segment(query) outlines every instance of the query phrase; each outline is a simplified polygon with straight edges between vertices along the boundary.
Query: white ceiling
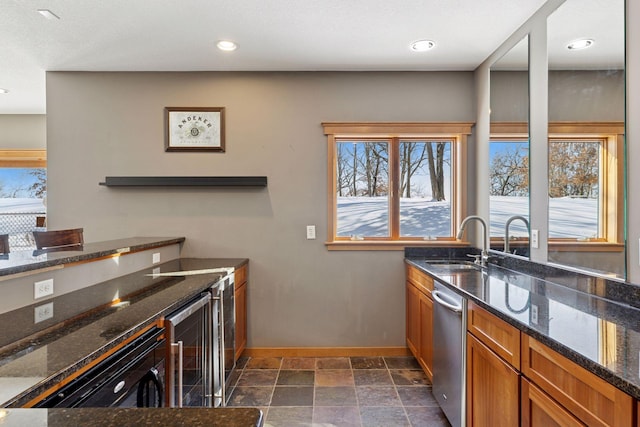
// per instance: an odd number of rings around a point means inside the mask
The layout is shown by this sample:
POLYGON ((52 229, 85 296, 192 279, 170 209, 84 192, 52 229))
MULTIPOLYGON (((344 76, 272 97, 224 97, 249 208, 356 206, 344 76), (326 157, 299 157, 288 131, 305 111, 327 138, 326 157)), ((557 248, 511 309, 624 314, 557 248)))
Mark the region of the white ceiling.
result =
MULTIPOLYGON (((45 114, 45 71, 305 71, 375 71, 473 70, 542 5, 544 0, 202 0, 0 0, 0 87, 11 91, 0 95, 0 114, 45 114), (412 52, 408 47, 411 42, 424 38, 436 41, 436 49, 423 53, 412 52), (221 52, 215 48, 216 40, 231 39, 239 45, 235 52, 221 52), (37 13, 37 9, 50 9, 60 20, 48 20, 37 13)), ((600 28, 611 29, 606 20, 615 3, 623 4, 623 0, 569 0, 557 13, 573 4, 594 5, 601 13, 588 23, 589 36, 606 40, 592 32, 600 28)), ((567 25, 562 25, 561 41, 572 36, 567 25)), ((564 15, 575 16, 571 10, 564 10, 564 15)))

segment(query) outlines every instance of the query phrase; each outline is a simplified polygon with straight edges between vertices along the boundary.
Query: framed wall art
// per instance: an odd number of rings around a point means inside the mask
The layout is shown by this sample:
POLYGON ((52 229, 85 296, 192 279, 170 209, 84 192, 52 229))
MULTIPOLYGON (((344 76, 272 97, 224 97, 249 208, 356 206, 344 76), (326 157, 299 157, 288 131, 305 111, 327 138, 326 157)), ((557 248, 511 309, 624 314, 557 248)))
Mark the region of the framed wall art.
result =
POLYGON ((224 121, 224 107, 217 107, 213 108, 203 107, 165 107, 166 138, 165 145, 165 151, 206 151, 225 152, 224 121))

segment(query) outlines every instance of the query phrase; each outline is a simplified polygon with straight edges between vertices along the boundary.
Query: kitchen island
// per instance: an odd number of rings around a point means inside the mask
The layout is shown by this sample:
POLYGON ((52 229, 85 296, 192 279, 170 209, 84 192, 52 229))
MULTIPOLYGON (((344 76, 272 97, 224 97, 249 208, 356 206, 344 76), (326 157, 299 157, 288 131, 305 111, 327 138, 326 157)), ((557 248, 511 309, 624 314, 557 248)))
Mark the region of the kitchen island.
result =
MULTIPOLYGON (((35 407, 43 399, 54 394, 64 385, 73 381, 127 344, 154 328, 162 326, 164 317, 207 290, 230 271, 247 266, 247 259, 226 259, 178 258, 156 264, 156 253, 176 253, 175 247, 183 242, 184 238, 134 238, 85 245, 81 251, 57 252, 50 254, 13 252, 0 275, 0 283, 8 289, 20 285, 17 281, 27 279, 33 283, 33 277, 59 269, 85 271, 96 263, 122 264, 123 254, 143 254, 146 267, 93 284, 84 285, 2 313, 3 334, 0 338, 0 403, 0 425, 89 425, 96 426, 119 425, 200 425, 259 426, 263 423, 261 410, 248 408, 130 408, 18 409, 35 407)), ((139 265, 139 260, 128 264, 129 271, 139 265)))

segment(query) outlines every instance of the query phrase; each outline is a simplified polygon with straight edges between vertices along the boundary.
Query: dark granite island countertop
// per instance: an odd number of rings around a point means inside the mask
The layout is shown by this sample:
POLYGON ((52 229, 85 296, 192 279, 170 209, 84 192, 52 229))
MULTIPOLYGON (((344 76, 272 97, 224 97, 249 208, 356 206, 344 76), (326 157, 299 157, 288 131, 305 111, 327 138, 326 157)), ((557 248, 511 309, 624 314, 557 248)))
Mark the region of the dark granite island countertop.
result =
MULTIPOLYGON (((406 262, 420 269, 459 294, 502 319, 635 398, 640 400, 640 309, 616 300, 599 296, 595 293, 608 294, 607 286, 620 288, 620 284, 615 283, 609 284, 595 277, 591 284, 585 282, 585 277, 576 280, 577 286, 569 286, 553 276, 536 277, 492 264, 482 271, 474 269, 462 270, 450 270, 431 263, 429 258, 405 257, 406 262)), ((629 298, 633 298, 638 289, 629 283, 629 298)), ((566 277, 559 278, 567 282, 566 277)))
POLYGON ((225 273, 208 273, 209 269, 224 268, 237 268, 247 263, 247 259, 206 259, 184 258, 171 261, 51 299, 55 305, 54 318, 33 325, 33 311, 36 304, 0 315, 3 330, 0 347, 0 406, 17 408, 27 405, 60 382, 73 375, 105 353, 117 347, 131 337, 155 324, 159 319, 177 309, 219 280, 225 273), (201 273, 165 277, 158 273, 197 272, 201 273))
POLYGON ((45 251, 29 250, 15 251, 0 257, 0 277, 23 273, 92 260, 113 255, 130 253, 185 242, 185 237, 133 237, 92 243, 85 243, 79 250, 63 250, 57 251, 53 250, 45 251))
POLYGON ((35 427, 43 426, 50 427, 82 427, 86 426, 99 427, 177 426, 197 427, 201 426, 244 427, 254 426, 259 427, 263 425, 263 413, 259 409, 253 408, 139 408, 132 409, 109 408, 86 408, 82 409, 8 409, 0 410, 0 426, 7 427, 22 427, 26 426, 35 427))

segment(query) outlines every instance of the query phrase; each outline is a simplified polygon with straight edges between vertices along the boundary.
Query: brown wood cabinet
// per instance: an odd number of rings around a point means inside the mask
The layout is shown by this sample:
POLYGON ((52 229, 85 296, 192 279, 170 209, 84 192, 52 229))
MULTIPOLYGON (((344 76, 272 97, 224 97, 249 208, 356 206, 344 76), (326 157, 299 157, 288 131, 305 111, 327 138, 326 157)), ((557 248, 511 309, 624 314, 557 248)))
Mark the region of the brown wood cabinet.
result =
POLYGON ((470 427, 499 426, 518 426, 520 418, 520 390, 519 355, 520 335, 517 329, 470 302, 468 306, 467 325, 466 400, 466 425, 470 427))
POLYGON ((415 355, 419 354, 420 340, 420 297, 421 293, 419 289, 413 285, 410 281, 406 281, 406 339, 409 350, 415 355))
POLYGON ((433 279, 412 266, 406 265, 406 332, 407 346, 416 358, 430 380, 433 376, 432 366, 433 354, 433 303, 431 297, 431 292, 433 289, 433 279))
POLYGON ((521 381, 521 393, 522 397, 521 408, 522 426, 559 427, 582 427, 586 426, 536 386, 523 377, 521 381))
POLYGON ((417 357, 418 361, 425 371, 426 374, 431 381, 433 378, 433 308, 433 301, 425 294, 420 294, 420 338, 419 351, 417 357))
MULTIPOLYGON (((599 377, 474 303, 469 301, 467 313, 466 406, 466 425, 470 427, 501 426, 541 427, 554 426, 625 427, 640 426, 640 402, 599 377)), ((434 279, 408 264, 406 268, 407 310, 407 345, 432 380, 433 330, 433 306, 431 295, 434 279)))
POLYGON ((235 309, 236 321, 235 325, 236 343, 235 360, 239 358, 246 347, 247 341, 247 266, 245 265, 235 271, 234 275, 235 285, 235 290, 234 294, 235 302, 235 309))
POLYGON ((520 332, 518 329, 473 303, 469 301, 468 306, 467 327, 468 331, 474 335, 494 352, 517 370, 520 370, 520 332))
MULTIPOLYGON (((525 376, 570 413, 583 423, 590 426, 610 426, 629 427, 634 424, 634 399, 627 394, 529 336, 522 334, 522 372, 525 376)), ((542 410, 547 406, 538 406, 542 410)), ((524 426, 537 424, 522 424, 524 426)))

